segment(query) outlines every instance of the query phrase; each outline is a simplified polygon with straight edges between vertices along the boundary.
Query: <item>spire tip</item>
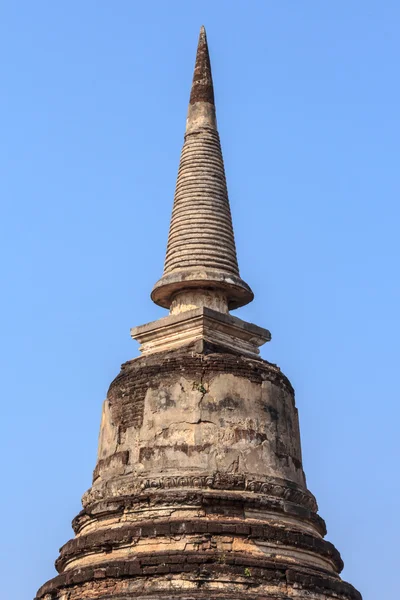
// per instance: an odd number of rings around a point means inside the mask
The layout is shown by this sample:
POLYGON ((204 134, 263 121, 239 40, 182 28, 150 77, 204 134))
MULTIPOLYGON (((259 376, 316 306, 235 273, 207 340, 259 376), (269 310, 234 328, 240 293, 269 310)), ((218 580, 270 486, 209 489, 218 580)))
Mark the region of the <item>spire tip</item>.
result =
POLYGON ((190 98, 190 104, 194 104, 198 102, 205 102, 214 105, 214 94, 211 67, 206 32, 204 25, 202 25, 200 29, 196 58, 193 80, 190 98))

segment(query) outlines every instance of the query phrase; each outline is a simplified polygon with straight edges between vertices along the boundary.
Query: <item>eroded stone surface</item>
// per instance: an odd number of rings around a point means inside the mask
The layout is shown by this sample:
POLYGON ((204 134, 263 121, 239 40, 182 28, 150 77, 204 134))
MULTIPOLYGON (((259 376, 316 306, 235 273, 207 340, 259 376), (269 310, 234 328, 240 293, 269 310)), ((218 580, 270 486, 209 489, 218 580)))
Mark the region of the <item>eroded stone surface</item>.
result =
POLYGON ((338 551, 324 539, 325 525, 316 513, 315 499, 306 487, 302 465, 298 419, 292 386, 277 367, 267 362, 243 357, 213 348, 201 353, 189 346, 178 351, 157 354, 127 362, 111 385, 103 410, 98 458, 92 487, 84 496, 84 509, 73 522, 76 537, 62 547, 56 565, 60 575, 40 589, 37 597, 46 600, 108 599, 184 597, 191 598, 268 598, 361 599, 357 592, 338 578, 343 565, 338 551))
POLYGON ((145 360, 139 359, 126 364, 121 374, 112 384, 104 407, 99 452, 102 461, 96 471, 97 476, 93 488, 103 490, 114 475, 132 475, 141 478, 159 478, 169 476, 213 477, 218 473, 261 482, 266 476, 285 479, 304 487, 297 411, 291 386, 277 368, 264 361, 257 361, 229 354, 197 354, 187 350, 182 352, 159 354, 145 360), (129 452, 129 459, 126 463, 122 460, 123 452, 129 452), (114 455, 115 461, 105 460, 114 455))

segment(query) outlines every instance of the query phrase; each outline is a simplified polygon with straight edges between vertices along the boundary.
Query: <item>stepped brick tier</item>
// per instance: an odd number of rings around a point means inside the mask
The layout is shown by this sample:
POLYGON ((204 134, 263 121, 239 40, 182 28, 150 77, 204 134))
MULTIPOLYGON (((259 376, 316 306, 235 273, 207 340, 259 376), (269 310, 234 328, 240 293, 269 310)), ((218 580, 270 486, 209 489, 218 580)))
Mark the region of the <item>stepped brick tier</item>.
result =
POLYGON ((152 292, 155 301, 170 308, 169 317, 132 329, 132 335, 142 343, 142 355, 124 364, 120 373, 112 383, 103 406, 98 455, 92 486, 83 497, 83 509, 73 522, 75 537, 62 547, 55 566, 60 574, 40 588, 35 600, 155 600, 176 598, 180 600, 362 600, 358 591, 339 577, 344 564, 336 548, 324 538, 326 531, 324 520, 317 514, 316 500, 307 488, 302 463, 298 416, 292 385, 277 366, 260 358, 258 347, 271 338, 268 331, 227 314, 230 307, 251 301, 252 292, 239 275, 220 147, 215 122, 214 96, 206 37, 201 29, 184 149, 179 174, 164 274, 152 292))

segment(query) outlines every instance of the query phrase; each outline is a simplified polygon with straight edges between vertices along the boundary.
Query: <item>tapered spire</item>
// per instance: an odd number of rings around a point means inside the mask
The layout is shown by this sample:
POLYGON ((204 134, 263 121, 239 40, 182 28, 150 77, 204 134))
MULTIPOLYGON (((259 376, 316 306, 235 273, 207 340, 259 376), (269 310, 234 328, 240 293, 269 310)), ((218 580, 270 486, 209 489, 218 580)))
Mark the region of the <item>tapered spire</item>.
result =
POLYGON ((163 277, 155 285, 151 295, 154 302, 177 313, 198 306, 210 306, 223 312, 245 305, 253 299, 253 293, 247 284, 240 278, 222 154, 217 128, 211 67, 205 29, 201 27, 186 125, 185 138, 181 156, 169 234, 163 277))

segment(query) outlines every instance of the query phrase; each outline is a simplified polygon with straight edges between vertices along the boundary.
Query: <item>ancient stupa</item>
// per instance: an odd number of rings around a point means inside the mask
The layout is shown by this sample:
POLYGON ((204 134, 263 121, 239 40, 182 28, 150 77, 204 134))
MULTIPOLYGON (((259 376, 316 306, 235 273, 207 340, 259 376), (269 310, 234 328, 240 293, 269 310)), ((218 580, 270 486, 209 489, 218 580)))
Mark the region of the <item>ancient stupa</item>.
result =
POLYGON ((75 537, 62 547, 55 566, 60 574, 39 589, 36 600, 134 600, 178 599, 271 600, 275 599, 334 600, 362 600, 359 593, 339 577, 343 564, 337 549, 325 539, 325 521, 317 514, 317 501, 307 488, 302 463, 298 417, 292 385, 278 367, 259 357, 259 346, 270 340, 269 331, 230 315, 229 311, 253 300, 252 289, 240 278, 215 110, 213 86, 205 29, 201 28, 183 147, 180 163, 163 276, 154 286, 151 296, 155 303, 170 310, 169 316, 132 330, 132 336, 141 343, 141 356, 125 363, 110 387, 103 409, 97 466, 94 471, 93 484, 83 497, 83 509, 73 522, 75 537))

